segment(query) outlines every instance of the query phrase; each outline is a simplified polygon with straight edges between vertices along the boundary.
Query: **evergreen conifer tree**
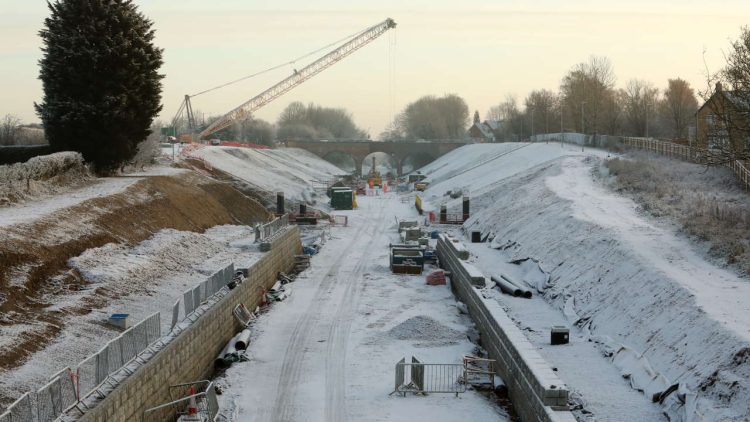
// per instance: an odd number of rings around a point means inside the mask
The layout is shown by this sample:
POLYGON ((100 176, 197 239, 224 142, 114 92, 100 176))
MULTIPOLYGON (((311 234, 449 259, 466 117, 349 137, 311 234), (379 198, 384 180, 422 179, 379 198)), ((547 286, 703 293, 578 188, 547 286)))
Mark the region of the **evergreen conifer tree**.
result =
POLYGON ((162 64, 162 50, 153 45, 154 35, 151 21, 141 14, 131 0, 58 0, 48 3, 51 15, 45 19, 44 27, 39 33, 43 41, 43 57, 40 61, 40 78, 43 83, 44 96, 41 104, 34 104, 44 125, 46 137, 53 149, 78 151, 101 173, 112 172, 129 160, 137 153, 137 145, 149 135, 149 128, 154 118, 161 109, 161 75, 158 71, 162 64))

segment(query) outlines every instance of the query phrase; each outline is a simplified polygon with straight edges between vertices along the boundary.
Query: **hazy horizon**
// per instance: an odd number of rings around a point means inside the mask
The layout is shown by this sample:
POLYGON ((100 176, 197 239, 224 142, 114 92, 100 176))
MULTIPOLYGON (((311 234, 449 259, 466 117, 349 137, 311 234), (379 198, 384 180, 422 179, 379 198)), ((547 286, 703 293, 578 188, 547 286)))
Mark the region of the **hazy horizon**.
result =
MULTIPOLYGON (((311 2, 294 1, 249 3, 242 1, 161 0, 157 2, 134 2, 155 23, 157 45, 165 50, 163 108, 160 119, 170 121, 185 94, 192 94, 290 60, 391 17, 399 27, 258 111, 255 116, 274 123, 280 111, 292 101, 313 102, 324 106, 345 108, 352 113, 355 123, 375 138, 402 108, 422 95, 458 94, 465 99, 472 113, 477 109, 483 118, 488 108, 498 103, 508 94, 516 95, 520 103, 531 90, 544 88, 557 91, 562 77, 573 65, 587 60, 590 55, 606 56, 612 61, 619 88, 632 78, 646 79, 662 90, 669 78, 682 77, 698 90, 705 88, 704 70, 716 71, 724 65, 723 52, 739 36, 741 26, 750 24, 750 2, 733 0, 710 6, 704 2, 671 0, 627 2, 574 0, 563 3, 546 0, 531 5, 512 1, 477 1, 458 7, 446 1, 380 1, 375 6, 334 0, 311 2)), ((41 81, 37 80, 41 41, 37 34, 48 12, 45 2, 6 0, 0 18, 0 87, 4 100, 0 105, 0 116, 9 113, 19 116, 25 123, 39 122, 32 105, 42 97, 41 81)), ((194 110, 210 115, 223 114, 320 56, 321 52, 301 62, 193 99, 194 110)))

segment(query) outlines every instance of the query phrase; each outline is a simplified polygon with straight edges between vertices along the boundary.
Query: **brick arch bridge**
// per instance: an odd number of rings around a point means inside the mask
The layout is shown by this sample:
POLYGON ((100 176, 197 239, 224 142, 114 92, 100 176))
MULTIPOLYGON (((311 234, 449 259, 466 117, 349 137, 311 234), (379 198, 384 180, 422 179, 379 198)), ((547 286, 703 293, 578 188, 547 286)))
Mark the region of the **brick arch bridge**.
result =
POLYGON ((397 174, 401 177, 404 162, 408 157, 429 156, 434 160, 455 149, 467 144, 466 142, 454 141, 359 141, 352 140, 324 141, 299 141, 289 140, 284 142, 285 147, 304 149, 324 159, 333 152, 343 153, 351 157, 355 162, 357 175, 361 175, 363 162, 368 155, 377 152, 385 153, 392 157, 397 163, 397 174))

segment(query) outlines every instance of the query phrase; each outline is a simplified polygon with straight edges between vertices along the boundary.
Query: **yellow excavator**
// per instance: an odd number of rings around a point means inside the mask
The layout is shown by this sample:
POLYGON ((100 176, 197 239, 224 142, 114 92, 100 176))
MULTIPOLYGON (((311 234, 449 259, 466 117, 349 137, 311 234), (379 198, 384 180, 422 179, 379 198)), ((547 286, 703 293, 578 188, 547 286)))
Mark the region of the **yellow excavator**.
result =
POLYGON ((375 157, 372 157, 372 166, 370 172, 368 176, 368 183, 370 187, 375 187, 373 186, 382 187, 382 179, 381 175, 377 170, 375 163, 375 157))

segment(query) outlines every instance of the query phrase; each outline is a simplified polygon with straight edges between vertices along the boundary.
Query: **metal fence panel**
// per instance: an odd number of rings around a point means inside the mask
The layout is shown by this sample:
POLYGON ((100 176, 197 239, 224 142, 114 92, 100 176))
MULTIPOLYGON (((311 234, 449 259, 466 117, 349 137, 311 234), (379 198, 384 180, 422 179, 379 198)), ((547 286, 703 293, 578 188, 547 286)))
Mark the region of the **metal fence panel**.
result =
POLYGON ((179 310, 180 300, 178 299, 173 306, 172 313, 172 319, 171 323, 170 330, 173 330, 177 323, 179 318, 179 310))
POLYGON ((59 377, 54 377, 49 383, 38 390, 36 395, 37 401, 37 412, 38 422, 53 422, 62 412, 61 386, 59 377))
POLYGON ((192 293, 193 301, 193 310, 195 310, 199 308, 201 304, 201 300, 200 285, 198 285, 193 289, 192 293))
POLYGON ((92 355, 80 363, 77 368, 78 382, 78 386, 80 397, 85 397, 98 385, 97 378, 97 355, 92 355))
POLYGON ((135 336, 132 327, 121 334, 121 358, 123 365, 128 363, 134 358, 135 358, 138 352, 136 344, 135 336))
POLYGON ((405 358, 403 358, 396 364, 395 371, 395 375, 394 392, 399 391, 400 387, 404 385, 405 381, 405 373, 404 368, 405 358))
POLYGON ((192 289, 185 291, 183 295, 183 300, 185 311, 185 317, 194 311, 194 306, 192 289))
POLYGON ((108 356, 109 358, 108 346, 106 346, 98 352, 96 356, 96 385, 102 384, 109 374, 109 369, 108 356))
POLYGON ((417 387, 420 391, 424 391, 424 367, 416 358, 412 356, 411 376, 411 380, 417 387))
POLYGON ((147 338, 147 344, 150 345, 152 344, 161 337, 160 313, 157 312, 148 317, 148 318, 141 323, 146 326, 147 338))
POLYGON ((108 373, 111 374, 118 370, 123 366, 122 357, 122 344, 121 337, 117 337, 109 342, 107 346, 108 364, 108 373))
POLYGON ((8 408, 0 417, 0 421, 5 422, 25 422, 30 421, 35 422, 37 419, 34 407, 32 401, 31 393, 27 392, 12 404, 8 408))
POLYGON ((208 290, 208 280, 206 279, 199 283, 201 302, 204 302, 208 300, 208 299, 211 295, 208 290))
POLYGON ((78 400, 78 392, 77 381, 78 377, 74 374, 70 368, 64 368, 52 377, 52 379, 59 377, 60 382, 61 402, 62 409, 64 410, 75 404, 78 400))
POLYGON ((137 352, 139 354, 143 352, 147 348, 149 343, 148 338, 148 334, 145 326, 142 322, 133 327, 133 331, 135 335, 135 340, 137 352))

